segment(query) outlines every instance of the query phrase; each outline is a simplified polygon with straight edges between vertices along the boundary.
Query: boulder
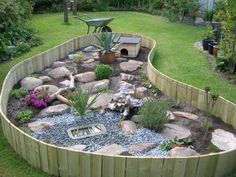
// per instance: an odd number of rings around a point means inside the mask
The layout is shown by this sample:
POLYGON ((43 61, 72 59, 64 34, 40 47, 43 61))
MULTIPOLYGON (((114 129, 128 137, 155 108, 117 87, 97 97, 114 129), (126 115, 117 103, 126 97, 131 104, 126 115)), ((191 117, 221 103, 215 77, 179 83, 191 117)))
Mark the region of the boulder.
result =
POLYGON ((57 61, 52 64, 52 68, 56 68, 66 66, 66 62, 57 61))
POLYGON ((35 132, 47 130, 53 127, 53 124, 52 124, 48 122, 31 122, 33 123, 28 123, 28 127, 31 131, 35 132))
POLYGON ((77 151, 83 151, 87 146, 86 145, 78 144, 76 145, 70 146, 67 148, 68 150, 77 151))
POLYGON ((91 92, 96 93, 102 91, 108 88, 109 86, 109 80, 107 79, 104 80, 96 81, 88 83, 83 84, 80 86, 82 89, 87 91, 91 89, 92 87, 93 89, 93 91, 91 92))
POLYGON ((43 117, 56 115, 65 113, 65 112, 69 111, 70 107, 68 105, 64 104, 57 104, 59 105, 50 106, 40 111, 38 115, 36 116, 39 117, 43 117))
POLYGON ((41 79, 43 83, 47 82, 51 82, 53 80, 48 76, 40 76, 39 79, 41 79))
POLYGON ((71 83, 71 81, 69 80, 65 80, 63 81, 58 84, 62 87, 69 87, 71 83))
POLYGON ((96 76, 94 72, 87 72, 83 73, 75 75, 75 80, 79 82, 90 82, 95 80, 96 78, 96 76))
POLYGON ((22 79, 20 83, 22 88, 25 88, 29 90, 32 90, 37 87, 43 84, 43 81, 40 79, 32 77, 27 77, 23 79, 23 81, 22 79))
POLYGON ((125 121, 121 121, 120 123, 120 127, 122 131, 124 134, 129 134, 127 135, 132 134, 136 133, 137 129, 137 127, 135 123, 131 121, 127 120, 125 121))
POLYGON ((185 127, 179 125, 173 124, 165 124, 165 128, 162 130, 162 134, 170 139, 174 139, 176 137, 179 139, 183 139, 187 138, 191 136, 191 133, 189 129, 185 127))
POLYGON ((120 77, 122 81, 130 81, 137 80, 137 77, 134 75, 124 73, 120 73, 120 77))
POLYGON ((151 150, 157 147, 159 144, 155 143, 139 143, 141 144, 136 144, 129 147, 128 152, 131 154, 139 153, 143 153, 151 150))
POLYGON ((216 129, 212 134, 212 138, 211 140, 212 144, 216 146, 218 149, 226 151, 235 150, 236 148, 236 136, 234 134, 224 130, 220 129, 216 129))
MULTIPOLYGON (((104 108, 102 109, 107 108, 108 108, 108 106, 114 96, 114 94, 112 93, 101 93, 97 99, 96 102, 90 107, 93 109, 104 108)), ((94 98, 94 95, 90 97, 89 102, 94 98)))
POLYGON ((59 67, 52 70, 48 73, 48 77, 49 76, 55 79, 60 79, 66 77, 68 77, 71 73, 66 67, 62 66, 63 67, 59 67))
POLYGON ((34 88, 37 89, 48 88, 49 90, 49 94, 51 95, 57 92, 59 89, 57 86, 53 85, 44 85, 34 88))
POLYGON ((110 144, 112 145, 108 145, 99 150, 95 151, 95 153, 110 155, 119 155, 127 151, 126 150, 126 149, 119 145, 115 144, 110 144))
POLYGON ((176 111, 172 113, 177 117, 181 117, 192 120, 196 120, 200 118, 197 116, 197 115, 185 112, 176 111))
POLYGON ((176 147, 172 149, 171 149, 169 153, 170 156, 180 156, 182 157, 195 156, 199 155, 196 151, 190 148, 182 147, 176 147))
POLYGON ((143 65, 143 62, 138 61, 134 60, 128 60, 130 61, 120 63, 120 67, 122 71, 126 72, 129 71, 127 72, 131 72, 135 71, 143 65))
POLYGON ((85 68, 93 70, 94 69, 98 66, 99 62, 100 61, 95 61, 97 62, 85 63, 81 64, 82 67, 85 68))

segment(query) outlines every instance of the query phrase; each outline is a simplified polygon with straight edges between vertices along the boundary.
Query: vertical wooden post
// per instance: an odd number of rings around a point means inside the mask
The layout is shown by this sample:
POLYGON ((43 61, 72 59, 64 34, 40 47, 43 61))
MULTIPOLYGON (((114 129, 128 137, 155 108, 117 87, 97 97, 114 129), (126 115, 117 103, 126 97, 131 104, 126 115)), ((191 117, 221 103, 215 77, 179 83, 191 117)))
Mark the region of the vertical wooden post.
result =
POLYGON ((68 0, 64 0, 64 23, 69 23, 69 19, 68 10, 68 0))
POLYGON ((73 5, 73 15, 77 15, 77 8, 78 0, 74 0, 73 5))

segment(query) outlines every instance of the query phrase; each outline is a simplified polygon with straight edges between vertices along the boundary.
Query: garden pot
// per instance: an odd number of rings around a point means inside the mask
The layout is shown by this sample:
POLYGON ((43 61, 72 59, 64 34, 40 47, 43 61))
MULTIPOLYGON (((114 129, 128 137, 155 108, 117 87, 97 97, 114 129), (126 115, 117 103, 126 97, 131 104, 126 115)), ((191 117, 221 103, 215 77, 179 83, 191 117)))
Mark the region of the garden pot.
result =
POLYGON ((203 39, 202 41, 202 45, 204 50, 208 50, 208 44, 211 42, 213 42, 213 40, 207 39, 203 39))
POLYGON ((209 42, 208 45, 208 50, 209 54, 213 55, 213 49, 216 44, 217 46, 217 42, 213 41, 214 42, 209 42))
POLYGON ((101 53, 103 52, 99 52, 99 57, 102 63, 107 64, 113 64, 114 63, 116 59, 115 52, 107 52, 103 54, 101 53))
POLYGON ((220 46, 217 45, 213 46, 213 54, 216 58, 217 57, 219 49, 219 47, 220 46))

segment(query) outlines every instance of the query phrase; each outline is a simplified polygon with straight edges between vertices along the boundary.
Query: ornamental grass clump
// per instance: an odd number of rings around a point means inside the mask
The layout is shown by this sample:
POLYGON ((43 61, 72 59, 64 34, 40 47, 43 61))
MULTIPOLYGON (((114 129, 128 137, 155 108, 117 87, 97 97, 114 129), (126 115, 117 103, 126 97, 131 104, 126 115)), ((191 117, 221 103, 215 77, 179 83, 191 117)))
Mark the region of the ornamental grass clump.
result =
POLYGON ((159 101, 152 99, 150 100, 148 100, 139 111, 140 119, 140 124, 144 127, 155 131, 159 131, 162 129, 163 129, 165 123, 167 123, 169 119, 169 114, 168 116, 167 112, 170 108, 170 106, 166 103, 163 101, 159 101))
POLYGON ((26 97, 22 98, 22 102, 27 105, 31 105, 39 109, 41 108, 45 108, 49 106, 48 105, 50 101, 49 88, 43 88, 39 89, 35 89, 35 90, 30 92, 26 97))

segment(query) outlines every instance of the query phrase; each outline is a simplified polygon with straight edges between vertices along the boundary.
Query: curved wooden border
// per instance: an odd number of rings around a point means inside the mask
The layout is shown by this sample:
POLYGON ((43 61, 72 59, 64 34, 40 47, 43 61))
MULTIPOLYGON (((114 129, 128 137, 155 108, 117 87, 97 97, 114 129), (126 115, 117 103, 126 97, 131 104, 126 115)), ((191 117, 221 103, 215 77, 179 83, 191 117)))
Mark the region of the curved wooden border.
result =
MULTIPOLYGON (((65 177, 221 177, 230 173, 236 168, 236 150, 232 151, 211 154, 191 157, 162 157, 158 158, 119 156, 113 156, 77 151, 72 151, 67 149, 44 143, 28 135, 10 122, 6 116, 6 109, 10 91, 17 82, 28 75, 34 72, 40 71, 44 68, 51 65, 55 61, 66 56, 77 49, 91 44, 95 39, 93 35, 75 38, 31 58, 18 64, 11 69, 5 79, 2 89, 0 101, 1 121, 4 134, 10 144, 17 153, 33 166, 41 169, 49 174, 58 175, 65 177)), ((150 49, 147 71, 150 81, 165 94, 175 99, 204 110, 204 102, 205 96, 203 91, 189 85, 174 80, 155 69, 151 62, 154 57, 155 53, 156 42, 152 39, 148 37, 139 35, 142 37, 142 43, 141 45, 150 49)), ((218 102, 213 114, 221 118, 224 121, 231 124, 236 128, 236 106, 230 102, 221 97, 218 102)))

